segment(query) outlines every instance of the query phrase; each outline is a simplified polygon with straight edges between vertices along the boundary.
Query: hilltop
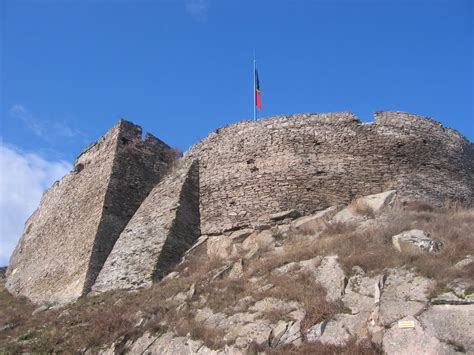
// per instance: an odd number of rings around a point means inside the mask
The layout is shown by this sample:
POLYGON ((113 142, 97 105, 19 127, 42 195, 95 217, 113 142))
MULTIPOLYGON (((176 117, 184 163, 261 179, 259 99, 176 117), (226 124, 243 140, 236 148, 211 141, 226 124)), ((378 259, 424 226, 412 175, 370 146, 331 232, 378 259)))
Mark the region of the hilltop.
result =
POLYGON ((7 317, 0 326, 0 338, 6 351, 44 351, 188 353, 289 353, 395 353, 418 352, 420 344, 430 352, 453 353, 474 350, 467 328, 472 327, 473 303, 474 145, 460 134, 429 118, 397 111, 377 111, 373 123, 362 123, 351 112, 290 115, 237 123, 217 129, 182 155, 149 133, 142 138, 142 128, 122 119, 77 157, 73 170, 44 193, 39 207, 27 222, 8 268, 0 306, 7 317))

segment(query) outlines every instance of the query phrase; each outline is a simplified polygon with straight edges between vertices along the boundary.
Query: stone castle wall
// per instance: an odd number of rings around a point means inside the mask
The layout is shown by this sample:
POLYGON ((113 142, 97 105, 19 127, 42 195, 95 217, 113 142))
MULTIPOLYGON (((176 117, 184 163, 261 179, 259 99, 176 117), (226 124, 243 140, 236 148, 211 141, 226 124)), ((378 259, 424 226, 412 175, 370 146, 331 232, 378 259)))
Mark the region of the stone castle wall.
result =
POLYGON ((99 293, 115 289, 132 289, 151 286, 152 282, 162 277, 172 265, 180 261, 181 256, 191 247, 200 235, 199 200, 199 179, 197 162, 188 161, 158 184, 149 194, 121 234, 98 277, 96 282, 92 289, 93 293, 99 293))
POLYGON ((474 146, 457 132, 425 117, 394 111, 375 112, 375 122, 364 124, 349 112, 292 115, 240 122, 217 129, 187 151, 176 169, 168 171, 174 152, 164 143, 151 136, 141 140, 141 128, 122 120, 77 158, 74 172, 66 176, 45 193, 38 209, 27 222, 21 239, 12 257, 7 276, 7 287, 12 293, 26 296, 38 302, 68 302, 90 292, 101 292, 113 289, 146 287, 163 276, 201 234, 220 234, 225 231, 267 221, 271 214, 293 209, 303 214, 310 214, 337 204, 346 204, 357 197, 396 188, 400 199, 420 199, 439 204, 448 199, 464 201, 467 205, 474 206, 474 146))
POLYGON ((14 294, 26 296, 36 302, 42 303, 46 302, 61 303, 73 300, 88 292, 120 233, 148 193, 166 171, 170 157, 170 148, 159 140, 149 135, 142 142, 141 135, 141 128, 126 121, 121 120, 102 137, 82 152, 76 160, 74 170, 52 186, 43 196, 39 207, 27 221, 23 234, 11 258, 7 276, 7 288, 14 294))
POLYGON ((438 203, 446 199, 459 199, 472 205, 474 200, 474 162, 473 145, 458 133, 443 127, 435 121, 424 117, 396 111, 381 111, 375 113, 375 123, 362 123, 350 112, 294 115, 268 118, 255 121, 244 121, 220 128, 192 147, 186 154, 185 158, 198 159, 200 163, 201 230, 203 234, 212 234, 248 225, 273 213, 294 208, 305 215, 336 204, 347 203, 356 197, 380 192, 389 189, 397 189, 402 197, 414 199, 418 198, 438 203))

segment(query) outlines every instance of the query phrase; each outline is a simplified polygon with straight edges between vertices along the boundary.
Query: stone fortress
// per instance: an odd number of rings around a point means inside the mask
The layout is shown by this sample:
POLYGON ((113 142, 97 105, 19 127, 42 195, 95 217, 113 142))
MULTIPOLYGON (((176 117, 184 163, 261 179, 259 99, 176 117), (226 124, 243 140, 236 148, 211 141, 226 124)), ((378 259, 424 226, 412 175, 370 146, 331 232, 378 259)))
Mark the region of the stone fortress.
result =
POLYGON ((26 222, 23 234, 12 256, 7 273, 7 287, 12 294, 25 296, 38 303, 66 303, 90 293, 98 293, 114 289, 131 289, 145 287, 160 279, 177 263, 201 235, 214 235, 255 225, 269 223, 271 214, 293 209, 304 215, 366 195, 396 188, 401 200, 424 200, 438 205, 450 198, 474 207, 474 145, 457 132, 429 118, 397 111, 377 111, 373 123, 362 123, 351 112, 290 115, 240 122, 217 129, 192 147, 176 162, 172 148, 151 135, 141 138, 141 128, 122 120, 114 126, 102 137, 79 155, 73 171, 57 182, 43 195, 39 208, 26 222))

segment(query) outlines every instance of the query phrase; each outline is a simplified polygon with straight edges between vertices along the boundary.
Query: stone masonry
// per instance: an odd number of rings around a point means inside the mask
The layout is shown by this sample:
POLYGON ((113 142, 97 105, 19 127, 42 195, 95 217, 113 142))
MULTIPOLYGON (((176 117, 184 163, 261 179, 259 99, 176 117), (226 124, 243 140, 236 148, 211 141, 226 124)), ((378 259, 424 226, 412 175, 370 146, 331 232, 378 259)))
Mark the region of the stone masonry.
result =
POLYGON ((203 234, 217 234, 223 231, 244 227, 260 219, 265 221, 271 213, 294 209, 303 214, 310 214, 336 204, 346 204, 355 198, 391 189, 399 191, 401 198, 426 200, 438 204, 447 199, 461 200, 470 205, 474 205, 474 149, 472 144, 456 131, 446 128, 432 119, 412 114, 394 111, 380 111, 375 113, 375 123, 362 123, 350 112, 307 114, 274 117, 253 121, 243 121, 218 129, 192 147, 185 155, 185 159, 199 159, 200 167, 201 230, 203 234))
POLYGON ((141 128, 129 122, 121 120, 102 137, 82 152, 76 160, 73 171, 54 184, 43 196, 39 207, 26 223, 23 234, 11 258, 7 274, 7 288, 12 294, 25 296, 39 303, 63 303, 76 299, 89 291, 120 233, 146 196, 166 171, 172 157, 172 150, 165 144, 151 135, 146 135, 144 140, 141 139, 141 128))
POLYGON ((167 271, 169 267, 178 262, 183 254, 191 247, 200 235, 199 222, 199 185, 198 164, 196 160, 179 168, 155 187, 137 211, 122 233, 113 250, 109 256, 92 289, 93 293, 98 293, 115 289, 132 289, 150 286, 154 280, 160 279, 167 271))
POLYGON ((26 223, 24 233, 12 257, 7 276, 7 287, 12 293, 24 295, 38 302, 67 302, 89 292, 101 292, 117 288, 130 289, 148 286, 165 275, 201 233, 211 235, 268 222, 272 214, 292 209, 305 216, 339 204, 347 204, 355 198, 394 189, 398 191, 399 201, 422 200, 441 205, 447 199, 458 200, 474 207, 474 145, 458 133, 429 118, 397 111, 377 111, 373 123, 362 123, 350 112, 307 114, 272 117, 255 121, 243 121, 217 129, 187 151, 178 165, 162 180, 169 161, 170 148, 153 137, 139 139, 140 128, 123 120, 77 158, 75 171, 65 177, 44 194, 40 207, 26 223))

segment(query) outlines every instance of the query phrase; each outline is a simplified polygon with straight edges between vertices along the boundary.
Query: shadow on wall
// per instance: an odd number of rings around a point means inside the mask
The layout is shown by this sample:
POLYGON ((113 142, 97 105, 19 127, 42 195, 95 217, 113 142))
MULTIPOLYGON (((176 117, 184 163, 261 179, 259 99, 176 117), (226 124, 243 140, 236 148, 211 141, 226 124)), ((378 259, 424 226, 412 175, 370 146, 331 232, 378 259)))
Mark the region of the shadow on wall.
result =
POLYGON ((179 199, 179 206, 174 220, 170 229, 153 274, 153 280, 157 281, 164 277, 175 264, 179 262, 184 254, 197 240, 201 234, 200 227, 199 194, 199 165, 198 161, 194 161, 187 177, 183 185, 179 199))

